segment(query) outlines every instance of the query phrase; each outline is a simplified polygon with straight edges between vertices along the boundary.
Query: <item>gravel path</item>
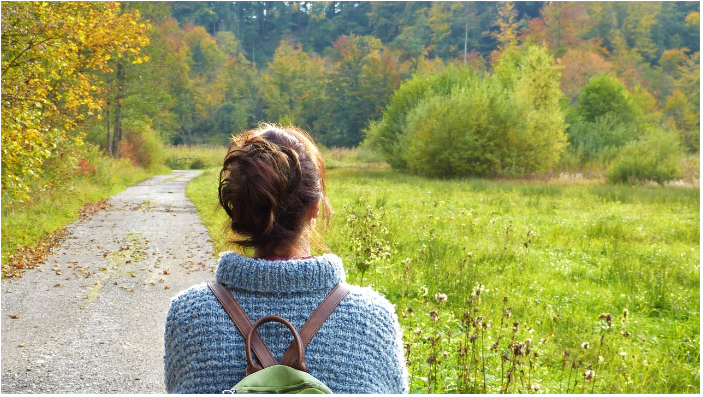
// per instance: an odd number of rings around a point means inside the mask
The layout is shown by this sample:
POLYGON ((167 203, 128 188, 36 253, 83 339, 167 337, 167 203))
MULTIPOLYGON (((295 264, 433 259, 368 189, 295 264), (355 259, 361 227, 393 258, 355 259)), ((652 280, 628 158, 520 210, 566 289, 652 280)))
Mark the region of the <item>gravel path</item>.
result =
POLYGON ((171 296, 194 284, 213 280, 216 261, 210 239, 192 204, 184 195, 187 181, 198 175, 199 171, 174 171, 173 174, 153 177, 129 188, 108 200, 109 209, 69 225, 70 233, 41 266, 25 272, 23 278, 3 280, 1 285, 2 331, 2 393, 164 393, 163 370, 163 327, 171 296))

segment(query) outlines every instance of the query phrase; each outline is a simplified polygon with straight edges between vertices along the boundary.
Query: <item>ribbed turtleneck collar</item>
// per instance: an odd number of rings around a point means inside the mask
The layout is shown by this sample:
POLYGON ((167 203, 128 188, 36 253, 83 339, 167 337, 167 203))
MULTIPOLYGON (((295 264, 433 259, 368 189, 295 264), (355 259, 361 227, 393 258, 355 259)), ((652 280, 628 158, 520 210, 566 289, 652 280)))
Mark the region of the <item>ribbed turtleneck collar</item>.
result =
POLYGON ((260 259, 249 258, 234 252, 225 252, 221 254, 216 274, 216 280, 221 283, 239 289, 255 292, 272 292, 276 293, 297 292, 309 292, 321 290, 329 290, 341 282, 345 282, 345 274, 341 259, 335 255, 328 254, 308 259, 276 260, 272 261, 260 259))

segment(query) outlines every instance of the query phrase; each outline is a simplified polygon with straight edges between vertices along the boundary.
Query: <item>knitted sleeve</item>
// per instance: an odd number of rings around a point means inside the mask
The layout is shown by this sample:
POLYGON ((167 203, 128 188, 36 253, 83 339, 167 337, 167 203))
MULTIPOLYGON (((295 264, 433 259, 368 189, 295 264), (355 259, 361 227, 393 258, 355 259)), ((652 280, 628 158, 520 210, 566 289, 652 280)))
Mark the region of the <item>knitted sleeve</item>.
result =
POLYGON ((361 366, 353 375, 360 377, 356 379, 347 378, 345 386, 352 387, 342 392, 384 394, 395 394, 408 393, 408 373, 404 356, 402 333, 395 310, 394 306, 376 292, 368 288, 353 287, 350 304, 359 308, 364 319, 360 322, 361 328, 356 331, 359 338, 350 337, 358 343, 351 357, 354 362, 361 366))

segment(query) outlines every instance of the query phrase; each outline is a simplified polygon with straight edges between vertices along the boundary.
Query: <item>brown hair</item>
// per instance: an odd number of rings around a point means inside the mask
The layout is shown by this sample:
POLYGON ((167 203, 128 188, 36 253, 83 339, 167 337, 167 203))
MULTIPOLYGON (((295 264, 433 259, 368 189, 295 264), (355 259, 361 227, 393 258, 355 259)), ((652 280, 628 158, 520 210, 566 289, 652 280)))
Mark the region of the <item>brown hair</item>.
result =
POLYGON ((308 134, 294 127, 279 127, 271 125, 264 125, 258 129, 248 131, 235 138, 229 146, 219 178, 219 201, 231 220, 229 226, 234 233, 233 243, 246 247, 253 247, 271 250, 280 245, 292 243, 300 237, 308 223, 310 207, 319 200, 322 218, 328 219, 331 207, 326 196, 325 177, 325 166, 318 148, 308 134))

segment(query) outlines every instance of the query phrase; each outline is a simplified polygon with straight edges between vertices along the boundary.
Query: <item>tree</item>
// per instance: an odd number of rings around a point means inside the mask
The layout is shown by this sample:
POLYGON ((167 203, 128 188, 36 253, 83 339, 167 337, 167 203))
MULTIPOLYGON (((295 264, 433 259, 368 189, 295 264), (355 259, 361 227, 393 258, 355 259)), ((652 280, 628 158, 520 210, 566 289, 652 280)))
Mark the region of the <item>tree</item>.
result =
POLYGON ((578 98, 579 94, 591 77, 600 74, 605 73, 611 70, 611 65, 600 54, 585 50, 569 49, 557 62, 562 66, 561 81, 561 88, 564 94, 573 102, 578 98))
POLYGON ((700 114, 692 109, 693 107, 684 94, 678 90, 674 90, 673 94, 667 98, 666 105, 664 109, 664 115, 669 125, 679 132, 682 141, 689 152, 700 152, 700 114))
POLYGON ((2 2, 2 114, 3 122, 2 145, 2 180, 3 192, 17 192, 25 189, 24 179, 39 174, 44 160, 60 151, 71 157, 72 148, 81 143, 82 135, 73 129, 88 116, 99 114, 104 104, 101 86, 97 85, 98 75, 109 71, 108 61, 112 56, 129 57, 136 63, 145 61, 140 49, 149 42, 146 34, 149 24, 139 21, 139 12, 120 13, 120 3, 68 2, 2 2))
POLYGON ((498 40, 498 51, 502 52, 517 43, 518 29, 518 25, 515 20, 517 13, 514 9, 514 5, 513 2, 499 2, 497 6, 498 15, 496 19, 495 24, 499 30, 490 34, 498 40))

